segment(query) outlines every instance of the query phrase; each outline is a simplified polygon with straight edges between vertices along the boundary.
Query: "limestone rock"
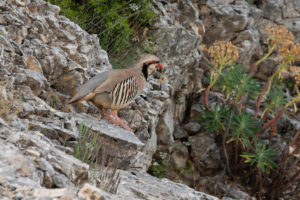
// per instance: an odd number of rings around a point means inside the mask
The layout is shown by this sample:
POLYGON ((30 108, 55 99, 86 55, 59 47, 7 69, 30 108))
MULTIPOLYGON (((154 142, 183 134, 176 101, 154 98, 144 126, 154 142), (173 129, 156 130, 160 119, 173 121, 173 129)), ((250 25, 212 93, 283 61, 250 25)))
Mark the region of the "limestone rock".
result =
POLYGON ((186 165, 186 161, 187 161, 189 155, 188 148, 178 140, 176 140, 172 146, 172 150, 171 157, 172 166, 177 170, 179 171, 183 169, 186 165))
POLYGON ((39 131, 43 133, 44 135, 50 139, 56 139, 56 141, 59 137, 57 131, 55 130, 50 126, 43 124, 41 124, 37 122, 30 122, 29 125, 28 129, 31 130, 35 131, 39 131))
POLYGON ((186 138, 188 137, 188 133, 182 126, 178 125, 176 125, 174 133, 174 139, 181 139, 186 138))
POLYGON ((48 173, 49 173, 50 176, 53 176, 55 172, 53 167, 46 159, 42 158, 38 160, 37 163, 39 168, 44 171, 48 173))
POLYGON ((269 19, 272 20, 276 21, 281 20, 282 13, 281 13, 282 11, 280 7, 280 4, 278 2, 274 1, 266 1, 263 6, 264 15, 269 19))
MULTIPOLYGON (((102 151, 98 152, 100 157, 104 150, 108 156, 114 157, 114 166, 123 169, 127 169, 135 166, 135 163, 140 155, 143 149, 144 144, 132 133, 126 130, 105 121, 100 121, 95 118, 85 114, 69 113, 70 114, 64 113, 60 113, 58 112, 55 114, 67 120, 71 120, 69 119, 75 120, 79 127, 82 122, 84 122, 86 126, 90 128, 93 133, 98 135, 98 140, 102 147, 102 151)), ((75 129, 77 127, 72 127, 75 129)))
POLYGON ((231 40, 235 38, 234 44, 240 48, 240 56, 239 60, 243 63, 249 63, 252 56, 257 51, 260 46, 258 38, 258 33, 255 28, 255 24, 258 20, 259 16, 262 16, 262 11, 252 7, 250 10, 249 4, 245 1, 237 1, 230 3, 220 0, 210 0, 205 4, 212 14, 204 14, 203 19, 206 29, 206 34, 204 40, 211 44, 217 40, 231 40))
POLYGON ((173 182, 167 179, 160 179, 153 177, 148 174, 136 170, 132 170, 131 173, 125 172, 120 172, 121 182, 118 188, 117 195, 126 194, 127 199, 141 199, 145 198, 156 199, 166 199, 170 200, 185 199, 197 199, 202 200, 206 199, 211 200, 218 200, 218 198, 196 191, 183 184, 173 182))
POLYGON ((53 86, 60 92, 64 94, 70 95, 71 96, 74 89, 80 86, 83 82, 81 74, 77 71, 71 71, 69 72, 64 74, 57 78, 53 86))
POLYGON ((117 199, 121 199, 117 197, 114 198, 108 193, 99 188, 98 188, 87 183, 83 185, 83 186, 80 190, 78 194, 79 197, 85 200, 104 200, 117 199))
POLYGON ((45 197, 52 198, 56 198, 65 199, 67 197, 69 200, 72 196, 74 197, 70 191, 69 192, 68 188, 59 188, 57 189, 35 189, 33 192, 33 196, 37 198, 41 198, 45 197))
POLYGON ((184 129, 190 134, 194 134, 198 132, 199 130, 200 132, 201 127, 200 123, 192 121, 190 121, 190 122, 184 125, 184 129))
POLYGON ((24 70, 27 78, 27 82, 30 87, 35 95, 37 96, 40 95, 40 94, 45 87, 46 85, 47 80, 46 79, 43 75, 34 71, 27 69, 24 70))
POLYGON ((26 61, 27 69, 29 69, 38 73, 43 74, 43 72, 40 64, 38 60, 33 56, 29 56, 26 61))
POLYGON ((157 126, 156 125, 156 130, 159 144, 169 144, 173 143, 174 139, 173 137, 174 127, 174 121, 171 106, 169 106, 168 110, 165 111, 160 118, 160 119, 157 126))
POLYGON ((0 155, 1 159, 0 168, 0 177, 2 177, 2 184, 9 186, 10 185, 16 185, 16 187, 24 186, 35 187, 39 187, 39 180, 38 175, 32 162, 32 161, 25 156, 13 145, 9 143, 6 143, 4 140, 0 139, 1 148, 1 152, 2 152, 0 155))
POLYGON ((171 88, 173 88, 172 95, 181 84, 181 82, 178 78, 180 73, 184 70, 178 66, 187 66, 187 68, 191 66, 199 61, 201 57, 198 52, 196 48, 200 45, 201 37, 190 32, 180 27, 172 26, 173 25, 166 26, 162 26, 160 23, 156 25, 162 27, 152 35, 153 39, 158 46, 154 46, 154 52, 158 55, 160 55, 161 59, 167 61, 166 65, 174 66, 167 72, 168 80, 171 85, 171 88), (172 57, 169 56, 172 55, 172 57))
POLYGON ((280 23, 284 24, 287 28, 287 29, 293 33, 295 37, 295 41, 299 43, 300 41, 300 27, 299 29, 300 25, 300 18, 299 16, 294 18, 289 18, 281 20, 280 23))
POLYGON ((219 168, 221 163, 220 156, 220 152, 215 143, 214 138, 211 137, 205 133, 201 133, 194 136, 189 136, 188 140, 191 146, 192 153, 192 157, 196 160, 199 167, 201 167, 209 169, 215 169, 219 168))
POLYGON ((23 102, 22 104, 22 108, 23 108, 22 112, 18 114, 22 117, 25 117, 29 115, 34 113, 34 107, 30 104, 26 102, 23 102))
MULTIPOLYGON (((52 185, 50 186, 61 188, 67 187, 71 185, 72 185, 72 183, 70 179, 68 178, 70 177, 68 177, 63 174, 59 173, 55 173, 51 178, 53 179, 51 179, 52 185)), ((44 179, 44 184, 45 182, 45 177, 44 179)))
POLYGON ((236 185, 228 184, 218 183, 218 186, 226 193, 228 197, 232 197, 234 199, 247 199, 252 200, 256 198, 251 198, 247 193, 243 192, 244 188, 243 189, 240 185, 236 185))
POLYGON ((14 76, 16 76, 15 83, 17 84, 21 84, 27 81, 27 78, 25 74, 23 73, 18 73, 14 76))

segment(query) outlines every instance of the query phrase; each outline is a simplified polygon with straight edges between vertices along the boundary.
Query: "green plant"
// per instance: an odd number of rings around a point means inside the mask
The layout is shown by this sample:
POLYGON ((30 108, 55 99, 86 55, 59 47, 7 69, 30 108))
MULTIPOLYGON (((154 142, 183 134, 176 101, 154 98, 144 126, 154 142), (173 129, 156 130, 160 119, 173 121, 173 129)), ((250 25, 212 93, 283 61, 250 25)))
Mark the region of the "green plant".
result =
POLYGON ((247 1, 249 5, 254 5, 256 2, 256 0, 245 0, 247 1))
POLYGON ((55 109, 57 109, 58 99, 58 97, 56 96, 52 96, 50 104, 49 103, 50 107, 51 107, 55 109))
POLYGON ((245 163, 249 163, 251 167, 252 166, 255 164, 257 168, 258 168, 263 172, 265 172, 265 169, 268 168, 272 169, 278 165, 274 162, 279 159, 278 158, 277 155, 279 154, 271 148, 269 146, 268 148, 266 143, 256 143, 254 146, 249 143, 249 146, 252 151, 252 153, 247 152, 243 152, 241 156, 241 157, 245 158, 245 163))
POLYGON ((269 36, 267 40, 269 48, 269 52, 261 59, 256 63, 256 66, 261 62, 271 55, 271 54, 277 47, 279 54, 281 58, 281 62, 279 67, 276 72, 269 77, 263 88, 260 93, 259 97, 257 99, 257 104, 256 108, 255 117, 257 117, 260 106, 261 101, 265 93, 269 93, 271 85, 274 79, 278 76, 279 76, 282 71, 287 69, 288 68, 295 62, 299 60, 300 60, 300 44, 298 43, 294 43, 294 37, 292 33, 288 31, 285 27, 276 25, 273 27, 267 27, 266 31, 268 32, 269 36))
POLYGON ((253 116, 249 113, 243 112, 240 114, 235 114, 232 121, 231 128, 230 126, 229 140, 227 140, 227 144, 228 143, 236 141, 236 146, 238 146, 238 143, 242 145, 244 149, 245 148, 248 142, 253 139, 256 139, 255 133, 259 130, 259 126, 260 124, 258 120, 253 118, 253 116))
POLYGON ((208 109, 209 109, 208 100, 208 94, 210 90, 215 84, 220 77, 222 73, 224 67, 229 66, 230 66, 238 59, 239 55, 239 53, 237 47, 231 44, 231 42, 227 41, 216 41, 209 49, 208 51, 210 55, 212 63, 208 63, 208 64, 211 68, 210 79, 210 83, 208 87, 206 89, 204 95, 204 102, 207 108, 208 109))
POLYGON ((288 107, 294 104, 298 101, 300 100, 300 93, 299 91, 296 97, 295 97, 283 106, 281 110, 277 116, 272 119, 262 127, 265 129, 266 129, 273 125, 275 123, 281 118, 288 107))
POLYGON ((235 98, 233 104, 237 104, 240 99, 244 96, 248 95, 253 98, 257 96, 258 94, 257 90, 258 91, 261 87, 259 81, 258 81, 248 74, 244 67, 240 65, 235 65, 224 72, 224 74, 220 79, 219 83, 217 84, 221 85, 222 84, 227 92, 227 95, 232 94, 235 98))
POLYGON ((80 123, 80 127, 79 132, 78 142, 74 147, 74 156, 78 159, 84 162, 89 164, 95 159, 97 154, 98 154, 98 146, 97 144, 98 134, 94 134, 90 132, 90 128, 86 126, 84 121, 80 123))
POLYGON ((124 53, 132 44, 140 40, 139 34, 143 29, 151 24, 156 15, 151 1, 145 0, 88 0, 84 1, 68 0, 48 0, 48 1, 61 7, 61 13, 79 25, 90 33, 98 35, 102 48, 106 50, 111 57, 118 57, 124 53))
MULTIPOLYGON (((283 115, 287 110, 288 107, 292 105, 296 108, 296 104, 300 99, 299 85, 300 81, 300 71, 297 66, 290 66, 295 62, 300 60, 300 44, 294 43, 294 36, 283 27, 275 25, 266 29, 268 37, 266 42, 268 46, 268 52, 254 64, 248 73, 243 66, 232 62, 224 64, 227 59, 226 52, 229 46, 221 42, 215 42, 213 46, 209 51, 212 62, 208 64, 211 68, 210 83, 205 92, 201 116, 198 117, 206 130, 217 134, 217 142, 221 136, 222 151, 226 169, 229 176, 238 175, 243 179, 244 175, 247 183, 251 184, 250 180, 255 179, 258 184, 252 185, 253 191, 257 194, 259 199, 273 199, 278 198, 300 177, 300 170, 296 168, 300 161, 295 159, 291 150, 299 149, 300 144, 299 139, 300 131, 298 131, 290 144, 281 152, 274 151, 275 147, 272 138, 276 133, 276 123, 283 115), (253 77, 256 67, 274 53, 277 53, 281 59, 277 70, 268 79, 263 88, 260 82, 253 77), (287 87, 278 84, 278 79, 282 83, 286 82, 279 79, 282 72, 289 69, 292 74, 295 84, 287 89, 293 89, 290 94, 294 96, 288 100, 283 89, 287 87), (225 101, 211 108, 208 107, 208 92, 213 87, 225 93, 225 101), (258 112, 263 95, 265 98, 261 118, 257 119, 258 112), (251 109, 254 105, 257 108, 252 116, 251 109), (265 141, 265 133, 269 136, 268 145, 265 141), (257 98, 256 104, 252 104, 254 98, 257 98), (268 116, 272 117, 269 121, 265 122, 268 116)), ((228 50, 233 56, 232 50, 228 50)))
POLYGON ((217 133, 215 134, 219 134, 219 132, 225 131, 225 128, 227 120, 229 116, 230 111, 224 104, 222 105, 216 104, 213 108, 209 109, 205 108, 207 107, 202 107, 202 115, 198 116, 197 118, 201 120, 203 125, 207 131, 217 133))
POLYGON ((21 94, 17 99, 21 102, 25 102, 25 100, 23 96, 21 94))
POLYGON ((253 147, 249 142, 249 146, 253 152, 254 153, 244 152, 241 156, 246 159, 245 162, 250 164, 251 166, 255 164, 256 165, 257 173, 257 178, 259 186, 259 190, 258 194, 260 199, 262 198, 263 186, 262 176, 262 172, 265 172, 265 169, 268 168, 272 169, 278 165, 274 162, 279 159, 275 156, 277 156, 277 152, 273 150, 269 147, 267 147, 266 143, 256 143, 253 147))
POLYGON ((149 167, 148 172, 148 173, 156 177, 161 178, 165 177, 167 169, 159 164, 160 163, 155 162, 149 167))
POLYGON ((270 92, 266 99, 264 103, 265 104, 265 108, 261 116, 262 120, 263 119, 265 118, 267 113, 271 112, 271 114, 274 118, 275 117, 275 113, 278 112, 278 109, 283 107, 287 102, 287 100, 284 93, 284 89, 283 86, 273 85, 270 90, 270 92))
POLYGON ((181 98, 179 98, 175 96, 174 95, 174 100, 176 104, 182 105, 184 103, 179 99, 181 98))

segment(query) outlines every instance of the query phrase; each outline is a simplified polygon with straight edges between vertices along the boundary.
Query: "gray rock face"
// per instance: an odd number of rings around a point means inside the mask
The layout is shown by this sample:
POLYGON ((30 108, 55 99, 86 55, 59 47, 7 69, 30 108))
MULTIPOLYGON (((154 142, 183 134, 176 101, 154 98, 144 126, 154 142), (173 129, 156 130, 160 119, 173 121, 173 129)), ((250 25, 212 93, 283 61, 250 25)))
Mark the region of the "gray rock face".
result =
MULTIPOLYGON (((57 195, 55 190, 49 190, 49 193, 37 194, 37 191, 41 190, 45 187, 52 188, 53 186, 58 187, 67 187, 64 189, 75 192, 73 183, 87 180, 89 166, 62 151, 57 150, 50 140, 48 140, 41 133, 29 131, 30 132, 18 132, 13 128, 1 128, 0 131, 2 132, 0 141, 2 150, 0 155, 1 159, 0 170, 1 191, 6 191, 1 197, 15 198, 20 197, 25 198, 35 199, 40 196, 49 197, 54 197, 57 195)), ((68 196, 73 196, 69 194, 68 196)))
POLYGON ((43 89, 45 88, 46 78, 41 74, 32 70, 25 69, 24 71, 27 78, 27 83, 33 92, 36 96, 40 95, 43 89))
POLYGON ((164 199, 168 199, 172 200, 183 199, 200 200, 205 199, 214 200, 218 200, 218 198, 199 192, 193 190, 185 185, 179 183, 175 184, 167 179, 159 179, 151 176, 143 172, 136 171, 132 171, 131 174, 125 173, 120 173, 122 180, 118 188, 118 194, 126 194, 133 199, 140 199, 147 198, 155 200, 164 199))
POLYGON ((220 152, 216 145, 214 141, 214 138, 211 137, 205 133, 202 133, 197 135, 188 137, 188 140, 191 146, 192 152, 192 156, 195 160, 198 167, 210 169, 215 169, 219 168, 221 164, 220 157, 220 152))
POLYGON ((195 191, 185 185, 179 183, 175 184, 167 179, 159 179, 151 176, 142 171, 134 170, 129 171, 129 172, 118 170, 119 174, 120 172, 121 181, 119 185, 117 194, 110 194, 104 191, 89 184, 85 184, 79 191, 78 196, 82 198, 87 199, 92 196, 96 199, 103 200, 123 200, 130 199, 134 200, 145 199, 158 200, 162 199, 175 200, 180 199, 203 200, 218 200, 218 198, 208 195, 204 193, 195 191))
MULTIPOLYGON (((103 149, 99 153, 99 157, 101 157, 105 149, 106 155, 114 158, 114 165, 122 169, 127 169, 137 167, 136 163, 142 153, 143 148, 144 144, 132 133, 119 127, 109 123, 105 121, 100 121, 88 115, 73 113, 67 115, 64 113, 56 113, 57 116, 64 117, 65 121, 73 120, 77 123, 78 127, 84 120, 87 127, 90 127, 92 133, 97 134, 98 138, 97 139, 101 149, 103 149)), ((72 127, 73 131, 77 127, 72 127)))
POLYGON ((186 165, 187 160, 189 156, 188 148, 184 144, 177 140, 178 141, 175 141, 172 147, 171 159, 172 165, 175 169, 179 171, 183 169, 186 165))
POLYGON ((5 143, 5 141, 1 139, 0 141, 1 147, 1 152, 5 152, 6 153, 1 153, 1 162, 0 166, 1 170, 1 179, 0 179, 2 184, 7 185, 20 187, 20 184, 22 184, 33 187, 39 187, 40 183, 38 174, 32 161, 22 154, 15 146, 10 143, 5 143))

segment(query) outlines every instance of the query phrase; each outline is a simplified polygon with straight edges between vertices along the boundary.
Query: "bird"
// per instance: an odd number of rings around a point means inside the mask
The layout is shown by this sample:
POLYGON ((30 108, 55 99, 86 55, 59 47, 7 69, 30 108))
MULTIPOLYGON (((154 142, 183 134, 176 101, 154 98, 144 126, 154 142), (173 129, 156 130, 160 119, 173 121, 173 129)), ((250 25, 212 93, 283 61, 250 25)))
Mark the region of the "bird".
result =
POLYGON ((158 57, 154 55, 150 54, 146 54, 141 56, 137 63, 129 68, 123 69, 117 69, 103 72, 95 76, 79 87, 78 92, 72 97, 68 103, 69 104, 75 103, 83 101, 90 101, 99 109, 103 108, 104 113, 108 118, 110 122, 123 128, 133 132, 130 127, 123 122, 118 116, 117 111, 128 106, 136 97, 140 95, 144 87, 145 83, 148 79, 151 74, 158 68, 164 69, 164 65, 160 62, 158 57), (112 117, 109 113, 108 110, 111 110, 112 117), (112 116, 115 118, 114 120, 112 116))

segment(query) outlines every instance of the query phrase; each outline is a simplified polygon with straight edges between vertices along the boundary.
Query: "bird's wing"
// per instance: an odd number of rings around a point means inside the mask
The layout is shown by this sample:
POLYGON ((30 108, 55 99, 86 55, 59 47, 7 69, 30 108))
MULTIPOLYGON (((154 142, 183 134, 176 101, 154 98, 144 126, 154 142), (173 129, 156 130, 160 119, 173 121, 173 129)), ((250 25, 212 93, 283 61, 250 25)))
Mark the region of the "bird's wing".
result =
POLYGON ((96 75, 96 76, 89 80, 79 88, 78 93, 74 96, 71 99, 68 103, 73 103, 78 102, 84 100, 88 100, 94 97, 96 93, 100 93, 99 92, 95 92, 96 89, 100 87, 105 83, 107 82, 109 75, 111 72, 112 71, 107 71, 96 75))
POLYGON ((110 72, 108 77, 105 82, 104 82, 100 85, 99 85, 94 89, 93 93, 98 94, 104 92, 110 92, 114 89, 116 85, 124 80, 128 79, 131 76, 133 76, 132 71, 132 69, 118 69, 110 72))

